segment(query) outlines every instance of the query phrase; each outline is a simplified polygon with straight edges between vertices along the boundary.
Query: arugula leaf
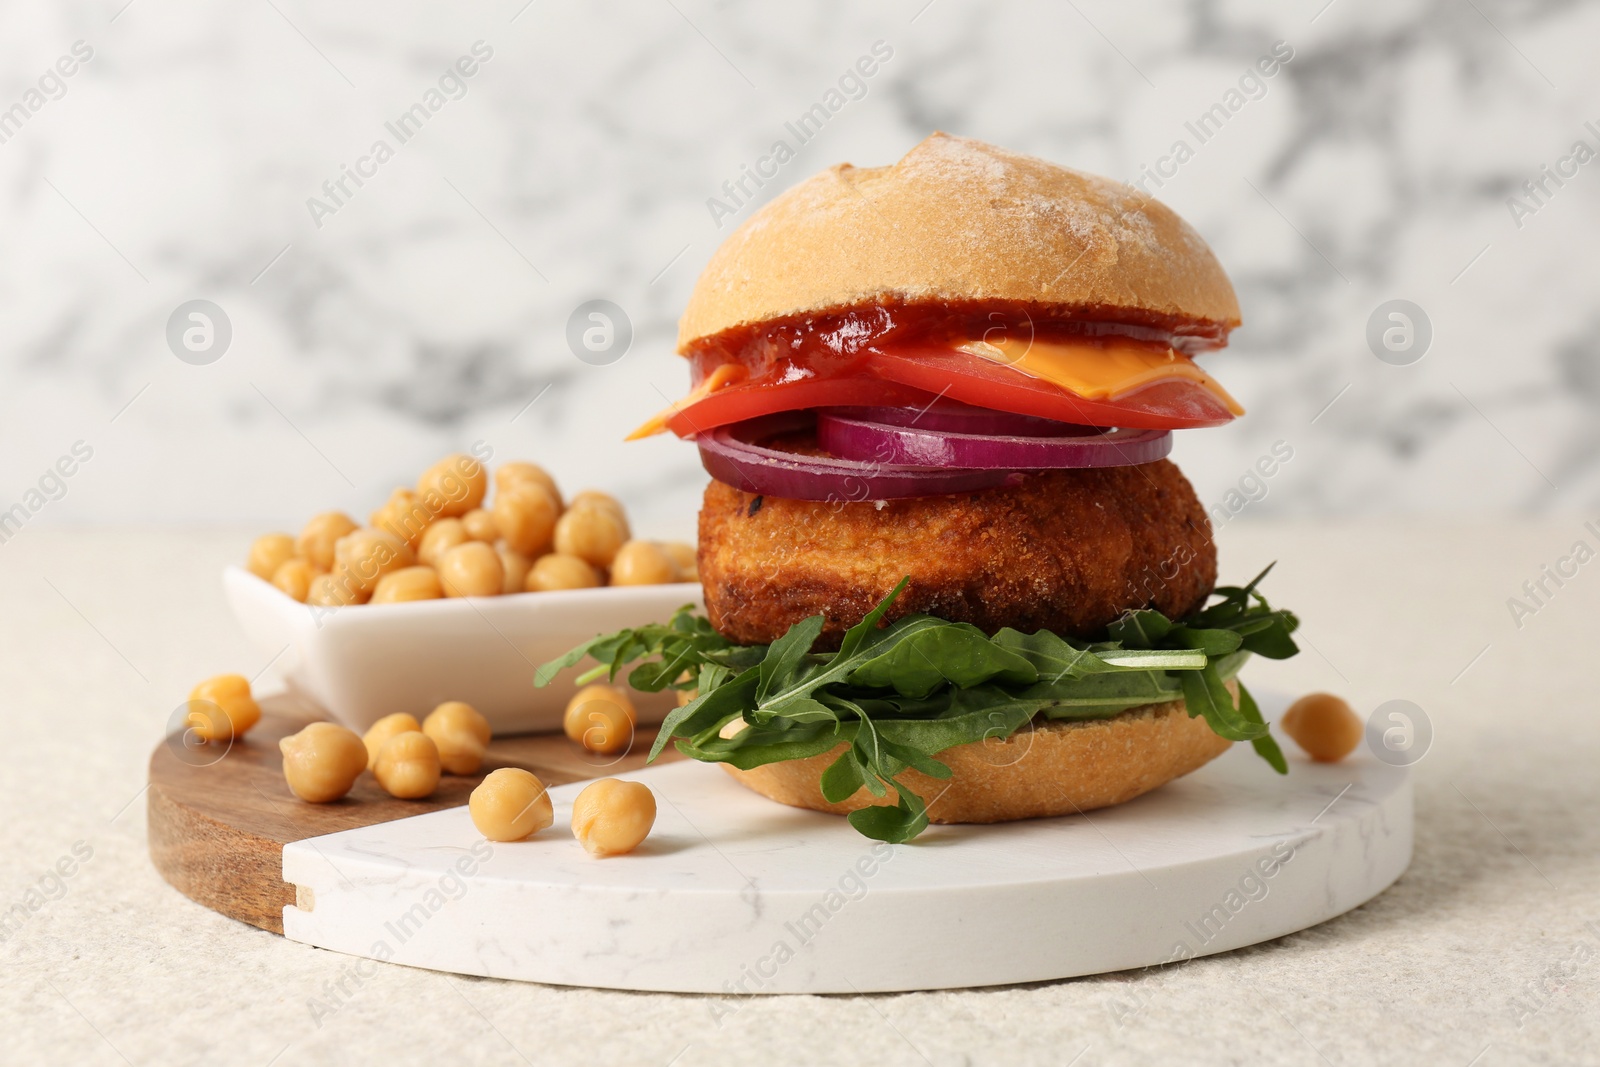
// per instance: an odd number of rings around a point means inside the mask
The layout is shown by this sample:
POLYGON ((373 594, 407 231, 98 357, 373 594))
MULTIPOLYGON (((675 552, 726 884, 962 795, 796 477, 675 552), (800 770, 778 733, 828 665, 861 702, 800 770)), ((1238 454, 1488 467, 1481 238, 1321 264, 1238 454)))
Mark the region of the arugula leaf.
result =
POLYGON ((692 758, 705 762, 723 762, 745 770, 771 763, 807 758, 826 753, 841 743, 841 738, 826 724, 812 723, 783 726, 775 723, 759 727, 748 727, 732 738, 721 738, 716 729, 708 730, 697 738, 678 738, 677 745, 679 751, 692 758))
POLYGON ((1028 659, 992 640, 976 627, 962 623, 919 629, 892 643, 888 650, 854 667, 847 679, 854 686, 891 689, 912 698, 926 696, 948 683, 964 689, 995 679, 1015 684, 1035 682, 1039 673, 1028 659))
POLYGON ((824 799, 831 803, 840 803, 850 797, 866 785, 865 767, 855 756, 853 748, 848 748, 822 773, 819 784, 824 799))
POLYGON ((1191 716, 1203 716, 1214 733, 1230 740, 1248 740, 1263 759, 1282 774, 1288 766, 1249 692, 1240 685, 1237 702, 1226 687, 1252 653, 1279 659, 1299 651, 1291 637, 1299 622, 1291 612, 1273 609, 1257 590, 1265 571, 1246 586, 1217 588, 1210 604, 1178 621, 1149 609, 1130 611, 1108 626, 1107 641, 1089 642, 1041 631, 1029 635, 1007 627, 990 638, 973 626, 912 614, 882 626, 889 609, 908 584, 908 577, 844 636, 837 653, 812 651, 826 623, 821 615, 802 620, 769 646, 735 646, 686 606, 668 621, 595 637, 536 671, 535 685, 547 685, 556 673, 590 656, 600 664, 584 677, 617 677, 633 663, 628 681, 640 690, 696 690, 692 699, 666 716, 650 751, 653 760, 671 739, 690 758, 746 768, 840 751, 822 775, 822 791, 834 803, 865 791, 882 800, 894 789, 897 802, 853 812, 849 821, 866 836, 893 842, 910 841, 928 825, 926 803, 902 778, 909 768, 936 780, 952 773, 936 754, 958 745, 1008 738, 1036 719, 1107 719, 1129 709, 1183 698, 1191 716))
POLYGON ((1181 684, 1189 716, 1204 715, 1213 732, 1220 736, 1232 741, 1253 740, 1268 733, 1265 724, 1253 723, 1235 707, 1233 697, 1225 687, 1221 678, 1214 668, 1181 675, 1181 684))
MULTIPOLYGON (((780 709, 785 704, 798 698, 808 696, 819 687, 844 681, 858 663, 841 648, 840 652, 818 658, 812 670, 798 672, 793 682, 787 688, 772 693, 758 702, 758 709, 764 711, 780 709)), ((875 637, 855 642, 858 649, 891 647, 925 629, 955 625, 927 616, 916 615, 902 618, 875 637)), ((810 620, 803 620, 797 627, 810 620)))
MULTIPOLYGON (((1287 762, 1275 739, 1266 733, 1252 740, 1253 749, 1280 774, 1288 774, 1287 762)), ((1246 720, 1254 724, 1264 725, 1264 720, 1253 697, 1243 683, 1238 683, 1239 711, 1246 720)))
POLYGON ((1166 636, 1173 626, 1172 621, 1158 611, 1148 609, 1130 610, 1107 627, 1110 639, 1127 648, 1140 649, 1153 649, 1166 636))
POLYGON ((1088 650, 1088 646, 1066 639, 1046 630, 1025 634, 1008 627, 997 632, 992 640, 994 645, 1012 652, 1032 665, 1039 676, 1055 681, 1065 678, 1078 678, 1106 670, 1107 665, 1100 656, 1088 650))
POLYGON ((653 744, 648 759, 654 761, 669 739, 675 736, 694 736, 710 730, 718 730, 729 721, 738 717, 753 700, 760 675, 755 670, 746 670, 715 689, 700 694, 683 706, 675 709, 664 719, 653 744))
POLYGON ((878 626, 894 602, 909 584, 911 576, 907 575, 900 580, 887 596, 854 626, 848 629, 842 640, 838 656, 847 659, 851 657, 876 634, 878 626))
POLYGON ((1229 629, 1196 629, 1182 624, 1171 627, 1167 639, 1181 647, 1194 649, 1203 652, 1208 657, 1219 657, 1238 650, 1244 641, 1239 632, 1229 629))
POLYGON ((899 788, 897 805, 874 805, 854 811, 847 817, 852 826, 867 837, 892 843, 904 843, 917 837, 928 825, 925 806, 921 799, 903 788, 899 788))
POLYGON ((795 685, 808 664, 811 650, 822 630, 825 620, 822 615, 806 618, 795 624, 781 637, 770 645, 766 656, 759 665, 760 681, 756 696, 758 702, 766 702, 775 691, 782 691, 795 685))

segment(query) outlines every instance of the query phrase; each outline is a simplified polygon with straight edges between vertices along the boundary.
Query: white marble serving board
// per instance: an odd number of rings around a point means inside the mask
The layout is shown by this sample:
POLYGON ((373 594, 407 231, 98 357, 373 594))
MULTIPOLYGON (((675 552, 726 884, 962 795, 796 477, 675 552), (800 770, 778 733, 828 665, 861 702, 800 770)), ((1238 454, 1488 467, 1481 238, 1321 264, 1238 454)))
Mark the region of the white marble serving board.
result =
POLYGON ((862 838, 842 818, 780 806, 742 788, 719 768, 685 761, 622 776, 649 783, 659 799, 654 834, 634 855, 602 859, 589 858, 567 829, 577 784, 553 788, 557 823, 530 841, 490 845, 476 833, 463 807, 292 843, 284 849, 284 880, 300 887, 299 904, 283 911, 289 939, 354 955, 463 974, 607 988, 712 993, 833 993, 947 988, 1035 981, 1151 966, 1250 945, 1326 921, 1372 898, 1404 872, 1412 853, 1412 795, 1407 771, 1378 762, 1363 750, 1331 767, 1292 758, 1289 777, 1277 777, 1243 744, 1200 771, 1125 805, 1083 815, 989 826, 933 826, 912 845, 888 846, 862 838))

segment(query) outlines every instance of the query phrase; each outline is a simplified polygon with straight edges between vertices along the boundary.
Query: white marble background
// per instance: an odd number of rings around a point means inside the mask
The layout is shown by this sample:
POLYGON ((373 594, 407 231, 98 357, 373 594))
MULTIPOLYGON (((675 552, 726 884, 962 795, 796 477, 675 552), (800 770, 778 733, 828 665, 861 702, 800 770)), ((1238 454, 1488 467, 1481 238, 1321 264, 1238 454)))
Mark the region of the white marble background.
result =
POLYGON ((1353 514, 1580 511, 1600 503, 1599 162, 1586 165, 1518 228, 1506 199, 1600 125, 1600 5, 1562 0, 982 3, 959 0, 781 5, 675 0, 466 4, 39 0, 0 8, 0 111, 28 101, 42 73, 81 40, 94 56, 0 144, 0 505, 14 503, 78 440, 94 454, 28 525, 80 522, 244 522, 287 527, 326 505, 363 513, 438 454, 486 439, 501 457, 537 457, 567 482, 619 490, 649 533, 688 533, 702 475, 692 448, 663 438, 624 447, 621 434, 684 387, 685 371, 670 351, 676 314, 720 236, 705 202, 880 39, 894 56, 783 173, 784 184, 837 161, 887 164, 936 127, 1125 179, 1156 159, 1278 39, 1295 58, 1158 192, 1211 241, 1239 288, 1247 324, 1211 366, 1253 412, 1233 428, 1183 434, 1177 453, 1207 500, 1215 500, 1277 439, 1296 451, 1252 513, 1353 514), (494 51, 466 88, 319 229, 305 204, 479 39, 494 51), (591 368, 567 351, 563 328, 574 306, 599 295, 626 308, 637 336, 621 363, 591 368), (1363 340, 1372 308, 1395 296, 1420 303, 1435 327, 1431 351, 1412 367, 1380 364, 1363 340), (201 296, 223 306, 235 331, 228 353, 208 367, 183 364, 166 348, 165 322, 177 304, 201 296))

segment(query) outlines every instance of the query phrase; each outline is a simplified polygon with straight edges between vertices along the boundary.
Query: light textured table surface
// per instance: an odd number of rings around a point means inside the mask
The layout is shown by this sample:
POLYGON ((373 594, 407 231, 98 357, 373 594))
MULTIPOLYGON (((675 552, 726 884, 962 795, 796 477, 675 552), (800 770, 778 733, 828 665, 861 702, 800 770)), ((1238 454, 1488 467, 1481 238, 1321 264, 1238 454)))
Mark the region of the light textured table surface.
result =
POLYGON ((7 733, 0 903, 11 919, 0 954, 0 1062, 98 1064, 435 1062, 704 1064, 797 1063, 1329 1063, 1507 1064, 1597 1062, 1600 1037, 1600 732, 1597 728, 1592 621, 1600 604, 1600 562, 1586 564, 1517 628, 1506 601, 1581 538, 1600 548, 1578 518, 1527 524, 1267 524, 1240 518, 1219 533, 1225 578, 1245 578, 1276 557, 1268 594, 1303 615, 1305 652, 1292 662, 1252 664, 1248 676, 1261 687, 1342 692, 1364 713, 1392 697, 1413 700, 1431 717, 1436 739, 1416 770, 1416 861, 1399 883, 1368 905, 1320 927, 1252 948, 1156 971, 1006 988, 904 995, 735 999, 593 991, 467 979, 389 966, 357 974, 348 958, 296 944, 210 913, 167 887, 146 859, 142 789, 147 755, 194 680, 226 669, 253 675, 265 665, 228 618, 217 579, 222 565, 243 556, 247 532, 58 531, 31 527, 0 548, 0 714, 7 733), (312 999, 339 1005, 331 1016, 315 1017, 312 999))

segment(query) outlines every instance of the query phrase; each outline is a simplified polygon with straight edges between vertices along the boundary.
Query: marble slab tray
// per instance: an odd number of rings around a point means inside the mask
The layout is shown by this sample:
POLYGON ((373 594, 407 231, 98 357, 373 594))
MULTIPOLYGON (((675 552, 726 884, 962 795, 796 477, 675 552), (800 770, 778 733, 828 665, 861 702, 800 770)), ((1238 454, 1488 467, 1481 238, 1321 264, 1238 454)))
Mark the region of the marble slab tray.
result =
POLYGON ((632 856, 589 858, 567 829, 578 784, 552 788, 557 823, 530 841, 490 845, 476 833, 463 807, 295 842, 284 847, 284 880, 298 887, 297 904, 283 909, 288 938, 351 955, 464 974, 619 989, 717 993, 829 993, 931 989, 1025 982, 1152 966, 1250 945, 1326 921, 1369 900, 1402 874, 1412 855, 1412 794, 1407 770, 1382 764, 1363 751, 1331 767, 1293 758, 1288 778, 1275 775, 1243 744, 1203 769, 1129 804, 1083 815, 990 826, 934 826, 912 845, 889 846, 861 838, 842 818, 780 806, 743 789, 716 767, 684 762, 619 776, 647 782, 658 797, 658 820, 651 838, 632 856))

